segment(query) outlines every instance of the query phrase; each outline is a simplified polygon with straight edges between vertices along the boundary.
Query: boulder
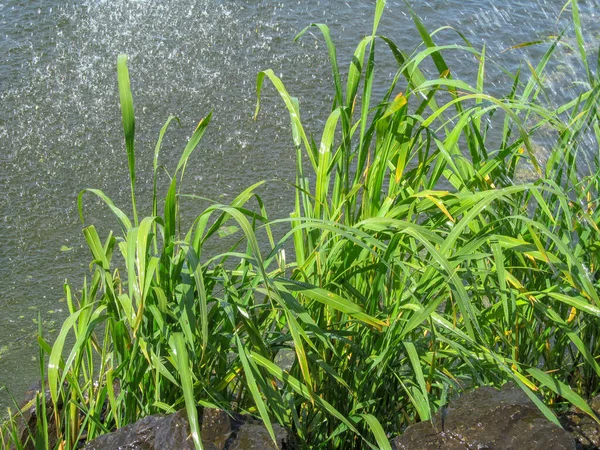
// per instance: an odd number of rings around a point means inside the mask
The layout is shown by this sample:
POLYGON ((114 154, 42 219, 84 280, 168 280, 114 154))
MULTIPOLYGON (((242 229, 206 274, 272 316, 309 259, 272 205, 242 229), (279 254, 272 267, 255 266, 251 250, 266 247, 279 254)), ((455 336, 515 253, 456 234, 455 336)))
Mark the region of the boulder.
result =
MULTIPOLYGON (((577 442, 577 450, 591 450, 600 449, 600 425, 592 418, 587 414, 573 406, 569 411, 560 416, 560 421, 564 428, 571 433, 577 442)), ((591 400, 590 405, 591 409, 600 417, 600 394, 591 400)))
POLYGON ((520 388, 508 383, 500 390, 485 386, 464 394, 450 403, 444 412, 444 420, 441 412, 435 414, 432 421, 424 421, 408 427, 404 434, 394 439, 392 443, 396 450, 428 450, 432 449, 451 450, 524 450, 575 450, 575 440, 570 434, 559 426, 547 420, 536 406, 520 388))
MULTIPOLYGON (((194 450, 186 409, 176 413, 168 415, 159 414, 146 417, 135 423, 122 428, 112 433, 103 435, 91 441, 85 446, 85 450, 112 450, 116 449, 127 450, 194 450)), ((275 450, 276 448, 265 426, 259 421, 249 416, 229 413, 219 409, 204 408, 200 417, 203 446, 205 450, 247 450, 254 449, 275 450)), ((291 450, 293 446, 287 432, 280 425, 273 424, 279 450, 291 450)))

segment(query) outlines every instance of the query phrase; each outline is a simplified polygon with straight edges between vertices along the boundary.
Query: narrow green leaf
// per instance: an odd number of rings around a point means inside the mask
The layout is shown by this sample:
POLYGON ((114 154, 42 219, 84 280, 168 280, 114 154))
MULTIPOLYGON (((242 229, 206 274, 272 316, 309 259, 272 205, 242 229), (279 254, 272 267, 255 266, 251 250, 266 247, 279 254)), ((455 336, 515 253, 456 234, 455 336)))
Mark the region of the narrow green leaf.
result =
POLYGON ((102 200, 106 204, 122 223, 123 229, 125 232, 132 227, 131 223, 126 215, 119 208, 115 206, 111 199, 106 196, 101 190, 95 189, 84 189, 79 193, 77 202, 78 206, 79 215, 82 223, 84 223, 83 212, 83 207, 82 200, 84 192, 89 192, 94 194, 102 200))
POLYGON ((318 27, 323 35, 328 51, 334 81, 335 97, 333 108, 334 109, 343 105, 341 80, 338 67, 336 53, 336 48, 331 38, 329 27, 324 24, 315 23, 301 31, 294 39, 294 41, 298 40, 310 27, 318 27))
POLYGON ((262 420, 269 433, 269 434, 275 445, 277 448, 277 441, 275 435, 267 409, 259 390, 251 367, 250 366, 247 355, 247 351, 243 345, 238 335, 236 335, 236 339, 238 354, 244 368, 244 373, 253 399, 259 411, 262 420))
POLYGON ((429 403, 429 398, 427 390, 425 378, 423 374, 419 357, 415 347, 413 343, 409 341, 403 341, 403 345, 407 351, 418 384, 421 390, 422 398, 423 399, 422 404, 417 406, 418 411, 421 411, 425 414, 419 418, 423 421, 426 421, 430 419, 431 413, 429 403))
POLYGON ((380 423, 374 415, 368 414, 360 414, 360 416, 366 421, 374 435, 380 450, 392 450, 391 446, 384 430, 380 423))
POLYGON ((192 374, 190 370, 188 354, 184 337, 182 333, 174 333, 169 341, 173 358, 176 364, 181 382, 192 438, 196 450, 203 450, 200 431, 197 407, 194 392, 192 378, 192 374))
POLYGON ((185 171, 185 167, 190 156, 199 143, 209 124, 212 118, 212 110, 205 118, 201 119, 196 128, 194 132, 188 142, 181 156, 176 169, 176 175, 181 169, 182 173, 181 178, 183 178, 183 172, 185 171))
POLYGON ((48 384, 52 400, 55 406, 58 404, 58 399, 60 389, 59 385, 59 369, 64 368, 64 364, 62 361, 62 355, 67 335, 70 329, 74 328, 80 315, 92 306, 88 304, 88 306, 79 310, 68 316, 61 327, 61 329, 53 345, 48 364, 48 384))
POLYGON ((135 197, 136 172, 135 167, 135 152, 134 148, 135 126, 135 120, 132 95, 130 85, 130 79, 127 64, 127 56, 123 54, 119 54, 117 61, 117 66, 118 80, 123 127, 125 138, 125 142, 128 159, 128 163, 131 187, 131 195, 133 210, 134 222, 137 227, 137 213, 135 197))
POLYGON ((110 264, 107 258, 100 240, 95 227, 92 224, 91 226, 84 228, 83 231, 86 241, 91 252, 95 260, 103 269, 107 270, 110 268, 110 264))
POLYGON ((186 258, 193 276, 200 305, 200 311, 201 343, 203 353, 202 357, 204 357, 204 353, 208 344, 209 335, 208 326, 208 314, 207 295, 204 283, 204 278, 201 265, 199 259, 194 250, 191 246, 187 246, 186 254, 186 258))

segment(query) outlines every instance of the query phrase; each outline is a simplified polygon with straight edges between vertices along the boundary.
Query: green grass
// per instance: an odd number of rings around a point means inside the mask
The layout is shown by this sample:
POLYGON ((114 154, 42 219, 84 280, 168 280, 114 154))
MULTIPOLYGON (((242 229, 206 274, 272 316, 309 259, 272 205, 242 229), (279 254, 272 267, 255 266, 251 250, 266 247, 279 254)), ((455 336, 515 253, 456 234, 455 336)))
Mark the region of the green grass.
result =
MULTIPOLYGON (((561 49, 561 34, 529 76, 515 73, 504 97, 491 97, 485 83, 486 52, 469 44, 438 46, 416 15, 411 15, 424 43, 410 55, 376 32, 385 1, 377 1, 373 32, 359 43, 346 74, 337 65, 335 47, 326 25, 316 25, 326 41, 333 75, 333 104, 319 141, 302 124, 298 102, 270 69, 257 74, 257 120, 264 81, 272 82, 289 113, 297 158, 295 205, 289 219, 270 221, 257 182, 229 204, 212 204, 182 233, 178 212, 184 168, 211 120, 210 113, 199 123, 173 172, 167 193, 160 195, 156 186, 160 144, 172 117, 161 131, 155 151, 152 214, 139 219, 135 198, 134 112, 125 55, 118 58, 118 77, 131 185, 132 213, 121 210, 99 190, 89 189, 79 194, 79 211, 90 194, 100 197, 119 219, 122 229, 101 238, 92 224, 83 229, 92 256, 91 273, 76 296, 64 285, 70 314, 52 346, 39 336, 52 402, 66 405, 56 420, 65 449, 151 414, 187 408, 196 448, 201 448, 195 405, 232 409, 260 416, 272 433, 272 422, 289 428, 307 448, 390 448, 388 440, 416 421, 426 420, 453 395, 469 387, 516 382, 551 421, 557 422, 555 411, 572 403, 594 416, 583 400, 599 392, 600 274, 599 152, 586 147, 600 138, 598 107, 600 84, 585 50, 576 0, 570 2, 576 38, 587 73, 577 98, 553 108, 544 101, 545 66, 561 49), (373 94, 375 51, 387 46, 397 62, 397 73, 382 99, 373 94), (452 52, 479 66, 475 83, 454 79, 443 55, 452 52), (214 256, 203 251, 205 244, 235 226, 243 236, 229 250, 214 256), (532 136, 541 128, 553 130, 555 138, 545 165, 539 162, 532 136), (579 151, 595 154, 588 174, 577 171, 579 151), (535 175, 529 182, 518 182, 521 167, 530 165, 535 175), (289 231, 276 242, 270 228, 283 222, 289 231), (420 66, 432 60, 436 73, 428 74, 420 66), (492 134, 490 123, 500 124, 501 133, 492 134), (123 264, 112 261, 119 251, 123 264)), ((43 449, 48 423, 41 423, 30 439, 43 449)), ((10 420, 0 429, 4 444, 16 439, 10 420)))

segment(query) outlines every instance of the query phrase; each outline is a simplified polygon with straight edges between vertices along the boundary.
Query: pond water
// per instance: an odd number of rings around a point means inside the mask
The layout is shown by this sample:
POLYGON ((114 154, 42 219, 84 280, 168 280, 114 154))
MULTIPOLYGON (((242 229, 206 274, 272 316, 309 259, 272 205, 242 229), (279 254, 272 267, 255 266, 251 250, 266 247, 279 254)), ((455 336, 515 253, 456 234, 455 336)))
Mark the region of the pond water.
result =
MULTIPOLYGON (((120 125, 116 71, 116 54, 127 52, 137 118, 138 196, 141 211, 147 214, 153 147, 160 128, 170 113, 181 117, 181 127, 173 126, 164 142, 161 163, 172 169, 197 122, 214 108, 214 119, 186 171, 185 191, 225 202, 256 180, 270 180, 260 192, 270 208, 272 218, 289 214, 291 192, 286 182, 294 181, 294 156, 286 111, 272 88, 268 86, 259 120, 253 121, 256 73, 271 67, 284 81, 289 91, 300 99, 303 118, 309 129, 318 136, 331 103, 331 77, 325 44, 316 32, 305 35, 297 44, 292 42, 294 35, 311 22, 328 23, 338 48, 339 66, 346 69, 355 45, 371 28, 374 0, 298 0, 294 1, 240 0, 0 0, 0 223, 0 387, 0 410, 11 404, 9 391, 19 398, 38 373, 36 333, 38 311, 50 340, 66 314, 62 285, 67 278, 77 289, 88 271, 90 257, 84 245, 76 204, 77 192, 87 187, 100 188, 127 211, 129 191, 126 159, 120 125)), ((486 43, 488 57, 514 71, 525 58, 535 64, 548 46, 531 47, 500 53, 515 44, 558 34, 565 22, 557 21, 563 0, 434 0, 412 2, 430 31, 446 24, 462 31, 477 48, 486 43)), ((389 0, 379 31, 410 53, 420 41, 402 1, 389 0)), ((559 76, 549 85, 555 96, 569 89, 573 77, 582 76, 573 56, 565 50, 559 76)), ((591 46, 598 45, 599 0, 580 1, 585 33, 591 46)), ((96 223, 103 232, 117 224, 100 204, 89 197, 85 201, 86 223, 96 223)), ((381 86, 395 71, 389 52, 382 51, 377 61, 381 86)), ((462 54, 452 66, 457 73, 473 80, 476 63, 462 54)), ((492 68, 487 78, 492 92, 501 95, 507 91, 506 79, 492 68)), ((461 42, 456 33, 448 29, 439 34, 438 42, 461 42)), ((199 212, 204 205, 198 202, 187 214, 199 212)))

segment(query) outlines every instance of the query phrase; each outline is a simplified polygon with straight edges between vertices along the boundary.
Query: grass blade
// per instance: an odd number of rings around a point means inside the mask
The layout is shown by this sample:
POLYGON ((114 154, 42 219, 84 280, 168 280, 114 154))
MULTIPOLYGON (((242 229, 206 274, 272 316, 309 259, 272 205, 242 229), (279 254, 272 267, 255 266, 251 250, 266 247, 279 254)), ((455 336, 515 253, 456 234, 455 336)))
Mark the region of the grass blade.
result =
POLYGON ((190 368, 188 354, 184 337, 182 333, 174 333, 169 342, 171 348, 171 352, 177 368, 179 375, 183 392, 193 443, 196 450, 203 450, 200 431, 197 407, 193 387, 192 375, 190 368))
POLYGON ((374 435, 377 443, 380 450, 392 450, 391 446, 385 432, 380 423, 374 415, 368 414, 360 414, 359 416, 363 418, 366 421, 374 435))
POLYGON ((135 126, 135 120, 132 95, 130 85, 130 79, 127 64, 127 56, 123 54, 118 56, 117 63, 118 83, 119 89, 123 128, 125 137, 125 142, 128 159, 128 163, 130 178, 131 194, 134 223, 137 227, 138 222, 135 195, 136 174, 135 165, 135 152, 134 148, 135 126))
POLYGON ((259 390, 251 367, 247 355, 246 350, 237 334, 236 339, 238 354, 244 368, 244 372, 251 394, 258 409, 262 420, 269 433, 269 434, 275 445, 277 448, 277 442, 273 428, 268 414, 267 409, 259 390))

